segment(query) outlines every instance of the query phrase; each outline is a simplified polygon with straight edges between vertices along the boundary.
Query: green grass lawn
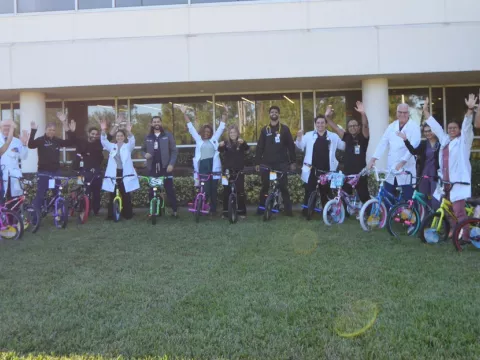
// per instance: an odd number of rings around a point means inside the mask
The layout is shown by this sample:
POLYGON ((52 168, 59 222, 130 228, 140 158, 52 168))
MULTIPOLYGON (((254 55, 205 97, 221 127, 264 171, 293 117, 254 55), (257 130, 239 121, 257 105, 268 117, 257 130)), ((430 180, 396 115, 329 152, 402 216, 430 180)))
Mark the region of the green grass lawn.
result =
POLYGON ((203 218, 196 225, 189 214, 181 213, 181 219, 165 218, 152 227, 140 213, 132 221, 115 224, 98 217, 85 226, 70 225, 65 231, 44 225, 36 235, 27 234, 20 242, 2 241, 0 245, 0 359, 14 358, 12 354, 99 355, 107 357, 141 357, 166 355, 170 358, 227 359, 480 359, 480 252, 470 249, 458 255, 451 244, 427 246, 412 238, 392 239, 384 232, 364 233, 356 221, 350 219, 342 226, 327 228, 319 219, 307 222, 297 214, 294 218, 277 217, 268 224, 254 216, 233 226, 220 219, 203 218), (350 305, 361 299, 376 303, 380 311, 375 325, 362 336, 352 339, 341 338, 333 331, 336 318, 350 305))

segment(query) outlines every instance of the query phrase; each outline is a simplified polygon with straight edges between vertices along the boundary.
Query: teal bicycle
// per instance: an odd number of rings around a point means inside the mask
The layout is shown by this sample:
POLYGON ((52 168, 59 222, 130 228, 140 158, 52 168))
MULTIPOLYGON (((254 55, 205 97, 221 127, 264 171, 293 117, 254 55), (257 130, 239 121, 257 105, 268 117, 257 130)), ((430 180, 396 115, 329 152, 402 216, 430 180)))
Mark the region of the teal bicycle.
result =
POLYGON ((149 215, 152 225, 155 225, 157 221, 157 217, 161 216, 165 214, 165 192, 164 183, 165 179, 171 179, 173 176, 163 177, 159 177, 139 176, 140 179, 147 180, 149 185, 153 191, 153 196, 151 200, 150 199, 149 215))

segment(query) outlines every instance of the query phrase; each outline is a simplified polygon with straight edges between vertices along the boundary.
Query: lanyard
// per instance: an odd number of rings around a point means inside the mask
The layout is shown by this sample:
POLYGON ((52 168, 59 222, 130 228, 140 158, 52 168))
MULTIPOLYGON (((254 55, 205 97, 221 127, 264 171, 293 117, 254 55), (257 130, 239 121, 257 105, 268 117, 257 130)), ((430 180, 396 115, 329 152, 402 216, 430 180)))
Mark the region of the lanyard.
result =
MULTIPOLYGON (((266 130, 267 134, 271 134, 272 133, 270 125, 267 125, 266 130)), ((280 122, 279 125, 278 134, 282 134, 281 133, 282 126, 280 122)))

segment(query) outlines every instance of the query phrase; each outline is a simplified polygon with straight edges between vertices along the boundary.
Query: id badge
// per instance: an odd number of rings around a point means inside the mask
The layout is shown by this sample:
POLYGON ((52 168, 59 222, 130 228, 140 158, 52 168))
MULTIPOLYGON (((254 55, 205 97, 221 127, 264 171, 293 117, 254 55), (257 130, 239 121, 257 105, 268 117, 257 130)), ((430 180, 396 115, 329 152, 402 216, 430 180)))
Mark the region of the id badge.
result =
POLYGON ((354 154, 356 155, 360 155, 360 147, 361 146, 357 145, 355 146, 354 147, 354 154))
POLYGON ((277 179, 277 173, 275 172, 270 172, 270 180, 273 181, 277 179))
POLYGON ((224 186, 228 185, 228 178, 227 180, 226 176, 222 176, 222 185, 226 185, 224 186))
POLYGON ((156 140, 154 143, 154 150, 158 150, 158 143, 156 140))
POLYGON ((80 164, 79 164, 82 169, 84 166, 84 162, 82 161, 80 161, 80 164))
POLYGON ((78 176, 77 179, 77 184, 79 185, 83 185, 83 183, 82 176, 78 176))
POLYGON ((54 189, 55 187, 55 179, 49 179, 48 186, 49 189, 54 189))
POLYGON ((277 134, 275 138, 275 143, 280 143, 280 134, 277 134))

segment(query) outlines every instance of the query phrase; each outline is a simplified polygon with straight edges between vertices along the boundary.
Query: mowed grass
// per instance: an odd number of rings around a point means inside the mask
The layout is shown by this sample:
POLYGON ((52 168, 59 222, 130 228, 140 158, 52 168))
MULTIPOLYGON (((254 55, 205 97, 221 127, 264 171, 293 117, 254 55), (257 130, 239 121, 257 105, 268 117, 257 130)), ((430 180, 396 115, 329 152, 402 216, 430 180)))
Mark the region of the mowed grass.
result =
POLYGON ((327 227, 318 219, 308 222, 297 214, 294 218, 278 216, 267 224, 255 215, 234 225, 220 219, 202 218, 200 224, 195 224, 191 215, 182 211, 180 219, 162 218, 156 226, 149 224, 140 211, 133 220, 116 224, 97 217, 82 227, 70 222, 67 230, 57 230, 45 224, 36 235, 28 234, 18 242, 4 241, 0 243, 0 351, 22 354, 89 355, 134 357, 165 356, 172 358, 219 359, 480 359, 480 252, 470 249, 458 255, 452 245, 427 246, 412 238, 391 239, 386 232, 364 233, 356 220, 349 220, 341 226, 327 227), (350 305, 363 300, 376 304, 380 311, 375 325, 363 335, 352 339, 341 338, 333 331, 336 318, 350 305))

